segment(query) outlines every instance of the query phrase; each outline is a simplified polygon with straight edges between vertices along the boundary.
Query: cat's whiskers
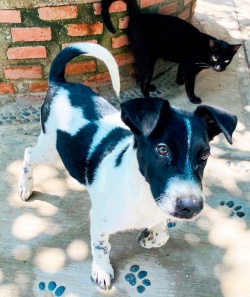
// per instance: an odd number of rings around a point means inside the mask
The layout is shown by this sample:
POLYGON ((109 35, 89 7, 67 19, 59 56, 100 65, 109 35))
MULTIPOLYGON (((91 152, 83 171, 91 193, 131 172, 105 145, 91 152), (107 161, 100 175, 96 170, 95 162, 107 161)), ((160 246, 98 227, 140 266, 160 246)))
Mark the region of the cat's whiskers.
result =
POLYGON ((211 68, 211 66, 203 65, 198 65, 199 68, 208 68, 206 69, 211 68))
POLYGON ((204 62, 197 62, 196 65, 204 67, 205 66, 210 67, 212 66, 204 62))

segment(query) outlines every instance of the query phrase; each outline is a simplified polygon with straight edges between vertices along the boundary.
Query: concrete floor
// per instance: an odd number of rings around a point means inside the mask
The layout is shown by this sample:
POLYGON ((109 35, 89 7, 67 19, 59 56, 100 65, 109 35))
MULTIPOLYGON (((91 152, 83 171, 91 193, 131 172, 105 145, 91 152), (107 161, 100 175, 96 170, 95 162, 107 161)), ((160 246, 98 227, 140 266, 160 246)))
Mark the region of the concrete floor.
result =
MULTIPOLYGON (((115 270, 115 278, 114 287, 108 295, 118 297, 140 296, 195 297, 250 297, 249 275, 250 276, 250 99, 248 58, 250 51, 249 38, 250 8, 245 1, 217 0, 198 0, 195 16, 195 24, 201 29, 213 35, 228 41, 239 42, 244 37, 244 44, 226 72, 218 73, 210 70, 201 74, 198 79, 195 93, 203 99, 204 104, 222 106, 238 116, 239 122, 233 137, 234 144, 230 146, 221 135, 212 142, 212 153, 205 172, 204 187, 207 199, 207 203, 204 215, 194 222, 183 225, 179 224, 170 226, 170 239, 166 245, 158 249, 147 250, 140 247, 136 239, 139 231, 133 231, 111 236, 111 260, 115 270), (136 284, 132 286, 132 281, 128 282, 125 278, 131 268, 139 271, 133 272, 136 284)), ((35 169, 35 191, 29 202, 22 202, 17 193, 17 184, 21 168, 23 154, 25 147, 35 144, 40 129, 38 123, 0 126, 1 151, 0 172, 0 196, 2 200, 0 221, 1 227, 0 240, 0 297, 49 297, 53 296, 76 297, 103 296, 102 292, 93 285, 90 279, 91 261, 89 226, 89 214, 90 204, 87 192, 68 175, 62 164, 58 163, 56 167, 40 166, 35 169)), ((175 66, 163 76, 157 79, 156 83, 160 88, 162 96, 169 100, 171 104, 191 110, 197 107, 188 101, 183 87, 173 84, 176 68, 175 66)))

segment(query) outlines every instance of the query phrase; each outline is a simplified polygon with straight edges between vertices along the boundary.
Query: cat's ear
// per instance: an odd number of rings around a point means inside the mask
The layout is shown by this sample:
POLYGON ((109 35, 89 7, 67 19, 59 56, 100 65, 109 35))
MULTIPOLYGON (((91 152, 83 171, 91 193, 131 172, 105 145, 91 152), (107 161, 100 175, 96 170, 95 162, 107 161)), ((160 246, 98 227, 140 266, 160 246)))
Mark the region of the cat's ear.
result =
POLYGON ((211 48, 215 47, 215 41, 211 39, 209 41, 209 47, 211 48))
POLYGON ((120 105, 122 111, 121 113, 121 117, 123 121, 131 130, 133 134, 137 135, 141 135, 148 136, 151 134, 158 123, 160 118, 162 114, 166 115, 170 109, 170 106, 167 100, 165 100, 158 98, 140 98, 136 99, 132 99, 126 102, 125 102, 120 105))
POLYGON ((235 55, 238 50, 241 46, 243 44, 238 44, 236 45, 231 45, 232 47, 232 51, 234 55, 235 55))
POLYGON ((194 113, 196 116, 205 118, 207 127, 207 131, 209 139, 210 140, 211 140, 217 135, 221 133, 223 133, 229 143, 232 144, 232 134, 236 127, 237 123, 237 117, 234 115, 223 109, 217 107, 213 107, 204 105, 198 106, 194 113))

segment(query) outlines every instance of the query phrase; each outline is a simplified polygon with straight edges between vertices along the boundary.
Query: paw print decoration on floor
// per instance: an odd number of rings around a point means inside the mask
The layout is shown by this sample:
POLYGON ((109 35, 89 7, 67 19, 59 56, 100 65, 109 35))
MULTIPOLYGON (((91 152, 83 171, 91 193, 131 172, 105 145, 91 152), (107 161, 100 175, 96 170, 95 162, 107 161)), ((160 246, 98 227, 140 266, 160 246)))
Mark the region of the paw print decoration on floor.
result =
POLYGON ((132 265, 130 268, 130 273, 126 274, 125 279, 131 286, 139 285, 136 288, 138 293, 142 293, 145 291, 146 287, 150 286, 151 284, 150 280, 145 277, 149 274, 147 272, 143 270, 139 271, 140 269, 141 268, 137 265, 132 265))
POLYGON ((242 218, 246 215, 245 214, 241 205, 237 205, 232 201, 224 202, 226 201, 221 201, 220 204, 222 211, 226 213, 230 216, 232 217, 236 215, 237 216, 240 218, 242 218))
POLYGON ((229 167, 230 171, 240 174, 250 174, 250 171, 249 164, 245 163, 247 162, 233 161, 233 162, 228 160, 225 162, 225 166, 228 167, 229 167))
POLYGON ((66 288, 63 286, 57 286, 57 284, 53 281, 52 281, 48 283, 48 287, 44 282, 40 282, 39 285, 39 290, 43 292, 45 294, 41 297, 54 297, 54 296, 58 297, 63 296, 63 294, 66 288))

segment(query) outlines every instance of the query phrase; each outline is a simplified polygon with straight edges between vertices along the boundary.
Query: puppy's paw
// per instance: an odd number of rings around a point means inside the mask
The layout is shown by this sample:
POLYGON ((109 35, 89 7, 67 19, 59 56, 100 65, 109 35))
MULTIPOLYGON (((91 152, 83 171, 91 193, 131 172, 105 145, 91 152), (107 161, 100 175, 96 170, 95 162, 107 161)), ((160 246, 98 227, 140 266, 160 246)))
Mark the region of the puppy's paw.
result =
POLYGON ((30 177, 28 180, 26 178, 22 177, 20 178, 18 185, 18 192, 22 200, 25 201, 29 198, 33 191, 33 178, 30 177))
POLYGON ((169 235, 167 231, 167 228, 163 229, 165 230, 160 230, 160 232, 157 230, 150 230, 146 229, 143 231, 141 233, 138 238, 138 241, 141 246, 148 249, 153 248, 157 248, 163 245, 165 245, 169 238, 169 235))
POLYGON ((111 283, 114 277, 114 271, 110 263, 100 265, 93 261, 92 264, 92 273, 91 278, 94 283, 102 289, 107 290, 111 288, 111 283))

